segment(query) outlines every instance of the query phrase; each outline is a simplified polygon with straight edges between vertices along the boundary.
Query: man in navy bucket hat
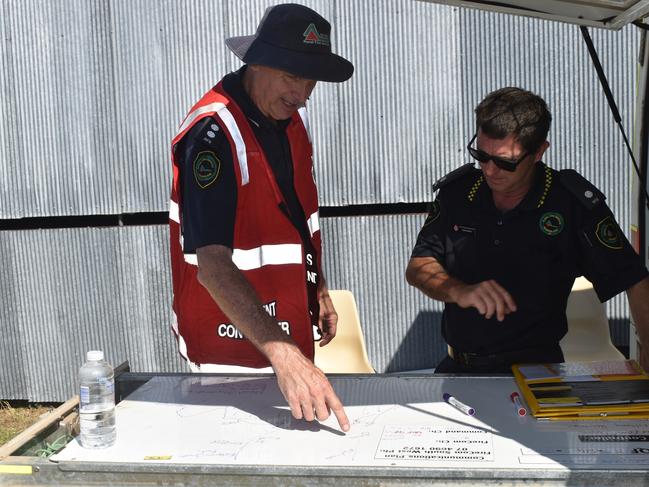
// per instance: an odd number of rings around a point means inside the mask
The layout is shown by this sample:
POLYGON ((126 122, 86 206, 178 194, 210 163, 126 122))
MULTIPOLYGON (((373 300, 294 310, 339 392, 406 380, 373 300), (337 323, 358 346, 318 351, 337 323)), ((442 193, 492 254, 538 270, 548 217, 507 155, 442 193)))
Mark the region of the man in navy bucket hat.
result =
POLYGON ((268 8, 254 35, 226 39, 227 46, 245 63, 238 71, 228 74, 199 100, 189 112, 172 141, 173 179, 170 208, 170 247, 176 322, 173 326, 181 354, 194 372, 225 372, 274 371, 281 391, 296 418, 325 420, 332 410, 344 432, 350 428, 343 406, 325 375, 313 363, 315 339, 324 347, 336 336, 337 317, 322 274, 317 191, 313 175, 313 153, 305 104, 318 81, 341 82, 353 76, 353 64, 331 51, 331 26, 320 14, 300 4, 283 4, 268 8))
POLYGON ((268 8, 254 35, 228 38, 225 43, 241 60, 248 64, 257 64, 280 69, 310 80, 334 82, 344 82, 352 76, 354 68, 349 61, 331 52, 331 43, 330 38, 331 26, 324 18, 309 8, 295 4, 284 4, 268 8))

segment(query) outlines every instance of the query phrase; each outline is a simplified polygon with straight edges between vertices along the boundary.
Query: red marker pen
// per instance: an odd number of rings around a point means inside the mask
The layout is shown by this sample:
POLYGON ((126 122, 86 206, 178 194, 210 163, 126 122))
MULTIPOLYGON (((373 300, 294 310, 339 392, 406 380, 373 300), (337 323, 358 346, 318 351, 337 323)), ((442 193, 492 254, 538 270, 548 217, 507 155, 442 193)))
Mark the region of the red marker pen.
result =
POLYGON ((524 416, 527 414, 527 410, 522 405, 520 399, 519 393, 518 392, 515 392, 511 393, 510 398, 514 404, 516 409, 519 416, 524 416))

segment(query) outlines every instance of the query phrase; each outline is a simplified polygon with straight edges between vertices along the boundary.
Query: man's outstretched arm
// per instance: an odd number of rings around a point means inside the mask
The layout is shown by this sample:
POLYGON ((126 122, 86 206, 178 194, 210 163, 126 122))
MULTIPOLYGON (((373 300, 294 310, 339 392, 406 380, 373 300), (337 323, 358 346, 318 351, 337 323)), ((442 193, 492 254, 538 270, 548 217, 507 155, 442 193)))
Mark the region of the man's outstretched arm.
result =
POLYGON ((449 303, 455 303, 464 308, 474 307, 489 320, 495 314, 499 322, 504 320, 506 314, 516 311, 516 305, 510 294, 494 280, 483 281, 476 284, 469 285, 449 275, 439 261, 433 257, 411 257, 406 272, 406 279, 409 284, 417 288, 433 299, 449 303))
POLYGON ((268 358, 276 374, 279 388, 287 401, 294 417, 310 421, 314 419, 326 420, 332 410, 344 432, 349 430, 349 422, 341 402, 323 372, 304 356, 294 342, 265 311, 255 291, 232 261, 232 252, 229 248, 219 245, 210 245, 197 249, 198 267, 198 280, 204 286, 221 309, 248 340, 268 358))

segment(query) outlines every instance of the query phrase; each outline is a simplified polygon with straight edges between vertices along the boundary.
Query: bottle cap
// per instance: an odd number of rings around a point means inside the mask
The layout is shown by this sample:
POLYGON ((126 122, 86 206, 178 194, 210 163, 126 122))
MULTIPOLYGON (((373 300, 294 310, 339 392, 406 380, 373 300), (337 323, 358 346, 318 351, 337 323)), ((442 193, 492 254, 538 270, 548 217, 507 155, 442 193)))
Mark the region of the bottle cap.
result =
POLYGON ((104 359, 104 355, 103 351, 99 350, 95 350, 91 351, 87 351, 87 360, 90 361, 100 361, 104 359))

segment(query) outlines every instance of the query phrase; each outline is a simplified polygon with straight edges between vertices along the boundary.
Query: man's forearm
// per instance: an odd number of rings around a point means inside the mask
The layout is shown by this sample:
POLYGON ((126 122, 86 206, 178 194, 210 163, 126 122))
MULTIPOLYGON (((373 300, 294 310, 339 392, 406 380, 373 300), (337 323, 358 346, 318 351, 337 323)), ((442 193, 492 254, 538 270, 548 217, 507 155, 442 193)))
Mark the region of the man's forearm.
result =
POLYGON ((318 293, 319 297, 324 295, 329 296, 328 289, 325 278, 321 275, 319 280, 318 289, 318 293))
POLYGON ((431 257, 415 257, 410 260, 406 273, 406 278, 409 283, 419 289, 429 297, 447 303, 454 303, 463 308, 473 307, 488 320, 494 315, 498 321, 503 321, 506 315, 516 311, 516 304, 510 293, 494 280, 488 280, 473 284, 467 284, 449 275, 438 261, 431 257))
POLYGON ((292 339, 282 331, 273 318, 264 310, 256 292, 232 261, 231 251, 225 247, 217 245, 211 245, 197 250, 199 272, 198 279, 222 310, 239 330, 268 358, 276 374, 278 386, 289 406, 294 417, 298 419, 304 418, 310 421, 316 417, 324 421, 332 410, 344 432, 349 430, 349 421, 344 411, 343 406, 323 372, 315 366, 311 360, 304 355, 292 339))
POLYGON ((457 302, 456 291, 465 284, 449 275, 441 264, 435 258, 421 257, 415 257, 410 260, 406 272, 406 278, 409 284, 417 288, 430 297, 437 300, 449 303, 457 302))
POLYGON ((272 363, 280 358, 275 356, 283 348, 296 346, 292 339, 278 326, 276 322, 264 309, 255 291, 232 261, 230 250, 224 247, 214 245, 198 249, 197 254, 199 267, 198 280, 206 289, 221 309, 245 337, 253 343, 272 363))

